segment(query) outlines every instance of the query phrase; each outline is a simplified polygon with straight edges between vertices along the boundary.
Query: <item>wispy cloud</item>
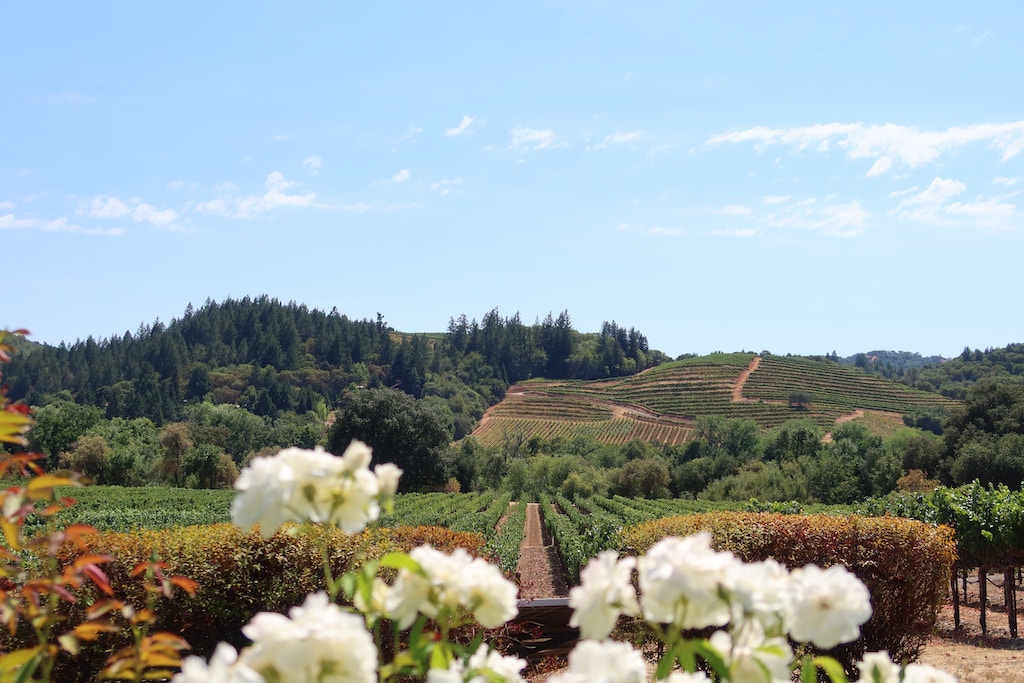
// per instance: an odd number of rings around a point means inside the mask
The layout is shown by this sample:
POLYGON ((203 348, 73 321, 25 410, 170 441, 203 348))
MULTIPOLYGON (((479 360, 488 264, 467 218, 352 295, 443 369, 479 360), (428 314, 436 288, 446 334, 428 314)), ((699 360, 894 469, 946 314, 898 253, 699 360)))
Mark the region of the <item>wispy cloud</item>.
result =
POLYGON ((0 201, 0 210, 6 210, 13 209, 15 206, 14 202, 8 201, 0 201))
POLYGON ((509 147, 514 149, 518 149, 522 151, 548 149, 565 146, 568 143, 560 142, 554 132, 550 129, 541 130, 522 127, 518 126, 511 131, 512 138, 509 147))
POLYGON ((784 203, 790 199, 790 195, 765 195, 763 202, 766 205, 774 205, 784 203))
POLYGON ((457 127, 446 129, 445 136, 450 137, 458 136, 468 131, 472 124, 476 121, 475 117, 465 115, 462 119, 460 123, 457 127))
POLYGON ((320 156, 312 155, 302 161, 304 168, 312 175, 316 175, 323 164, 323 160, 320 156))
POLYGON ((124 228, 106 228, 86 227, 71 223, 64 217, 49 221, 36 219, 18 219, 12 214, 0 215, 0 230, 35 230, 45 232, 55 232, 74 233, 93 236, 116 236, 124 234, 124 228))
POLYGON ((856 237, 862 235, 872 215, 870 211, 861 206, 859 199, 847 203, 822 206, 814 199, 805 199, 791 204, 783 209, 781 213, 768 215, 765 221, 768 225, 779 227, 794 227, 822 232, 835 237, 856 237))
POLYGON ((633 144, 642 140, 646 134, 641 130, 626 132, 616 132, 603 138, 601 142, 586 147, 586 151, 596 151, 606 149, 611 145, 633 144))
POLYGON ((982 124, 931 131, 893 124, 875 125, 833 123, 783 129, 774 129, 761 126, 714 136, 707 141, 707 145, 754 143, 759 151, 773 145, 789 146, 801 151, 812 149, 821 153, 830 151, 833 146, 844 151, 849 159, 875 159, 866 174, 870 176, 882 175, 897 165, 914 168, 933 162, 946 152, 973 143, 987 143, 989 147, 1001 153, 1003 162, 1024 151, 1024 120, 1001 124, 982 124))
POLYGON ((170 225, 177 219, 178 215, 173 209, 159 209, 138 199, 130 199, 127 203, 115 197, 98 195, 92 198, 86 206, 79 208, 79 215, 84 214, 92 218, 113 219, 129 216, 137 222, 147 222, 163 227, 170 225))
POLYGON ((462 182, 461 176, 453 179, 442 179, 430 184, 430 189, 437 192, 442 195, 446 195, 456 191, 462 182))
POLYGON ((966 191, 967 185, 959 180, 936 177, 926 190, 905 195, 898 205, 888 212, 890 216, 903 220, 938 226, 949 227, 959 226, 968 227, 996 228, 1007 227, 1019 215, 1016 206, 996 198, 985 199, 977 198, 973 201, 950 201, 966 191))
POLYGON ((751 209, 748 207, 737 205, 731 205, 722 208, 716 211, 717 214, 725 216, 746 216, 752 213, 751 209))
POLYGON ((407 169, 402 169, 391 177, 391 182, 397 184, 406 182, 411 176, 411 172, 407 169))
POLYGON ((238 218, 251 218, 257 215, 282 208, 302 208, 315 206, 315 193, 297 194, 289 194, 286 190, 296 184, 292 181, 288 181, 282 173, 276 171, 269 174, 265 183, 266 190, 262 193, 239 197, 223 197, 196 203, 195 208, 200 211, 238 218))
POLYGON ((744 228, 740 229, 715 229, 711 231, 711 234, 721 236, 744 238, 749 238, 758 234, 759 230, 756 228, 744 228))
POLYGON ((281 133, 274 136, 273 139, 274 142, 280 142, 289 141, 295 138, 295 134, 290 132, 284 132, 286 133, 281 133))
POLYGON ((667 228, 655 225, 651 226, 638 226, 624 223, 619 225, 617 228, 619 231, 637 233, 658 236, 679 236, 687 234, 684 229, 676 228, 667 228))
POLYGON ((1011 187, 1019 183, 1019 178, 1015 178, 998 176, 992 179, 993 184, 1001 185, 1007 187, 1011 187))

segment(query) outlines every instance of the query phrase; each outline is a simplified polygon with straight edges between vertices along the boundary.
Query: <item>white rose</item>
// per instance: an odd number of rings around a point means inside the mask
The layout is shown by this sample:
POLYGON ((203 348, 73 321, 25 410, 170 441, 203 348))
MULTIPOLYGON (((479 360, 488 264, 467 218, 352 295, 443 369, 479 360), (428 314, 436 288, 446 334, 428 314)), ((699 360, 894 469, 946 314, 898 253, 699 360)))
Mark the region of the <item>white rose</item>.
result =
POLYGON ((857 666, 860 673, 857 683, 900 683, 900 666, 892 662, 886 650, 878 652, 866 653, 857 666))
POLYGON ((297 486, 294 473, 289 465, 282 459, 275 457, 259 457, 252 460, 248 466, 243 469, 235 483, 235 487, 239 492, 232 502, 230 512, 232 521, 246 531, 259 523, 262 537, 269 538, 282 523, 289 521, 297 521, 289 507, 297 486))
POLYGON ((711 681, 704 672, 699 671, 691 673, 678 671, 674 671, 669 675, 667 679, 664 679, 664 683, 711 683, 711 681))
POLYGON ((581 640, 568 656, 568 671, 549 677, 549 683, 646 683, 646 664, 641 653, 627 643, 615 641, 607 641, 581 640))
POLYGON ((379 465, 374 474, 368 467, 371 457, 370 449, 361 442, 353 441, 342 456, 334 456, 318 446, 312 450, 287 447, 271 457, 254 459, 241 473, 235 485, 239 492, 231 506, 232 520, 246 531, 256 524, 260 525, 262 535, 268 539, 284 521, 330 523, 349 533, 357 533, 379 517, 381 501, 390 506, 402 471, 391 464, 379 465))
POLYGON ((470 676, 469 683, 524 683, 520 673, 527 664, 525 660, 512 656, 505 656, 496 651, 490 651, 487 645, 483 644, 469 657, 468 668, 470 676))
POLYGON ((759 619, 766 629, 785 631, 789 612, 786 600, 789 590, 789 571, 782 565, 773 559, 760 562, 735 564, 730 579, 733 620, 739 622, 752 618, 759 619))
POLYGON ((715 551, 710 547, 711 537, 706 531, 684 538, 668 537, 654 545, 638 562, 638 569, 642 612, 647 620, 657 623, 671 623, 682 628, 699 628, 725 625, 731 617, 730 605, 721 592, 730 590, 729 581, 733 574, 733 567, 739 562, 732 553, 715 551))
POLYGON ((639 606, 631 579, 632 571, 636 564, 635 558, 618 558, 616 551, 605 550, 589 561, 580 574, 581 584, 570 590, 569 604, 574 611, 568 625, 579 627, 582 637, 586 639, 604 639, 611 633, 620 614, 634 616, 639 613, 639 606))
POLYGON ((860 634, 860 626, 870 618, 872 612, 869 593, 863 582, 841 565, 834 565, 824 570, 812 564, 791 573, 790 580, 791 613, 790 636, 798 642, 810 642, 819 647, 827 649, 839 644, 856 640, 860 634))
POLYGON ((377 683, 377 650, 362 618, 328 602, 326 594, 320 592, 308 595, 303 605, 291 609, 288 617, 274 613, 258 613, 242 630, 254 643, 242 653, 244 663, 265 675, 272 673, 282 680, 298 683, 377 683))
POLYGON ((725 631, 716 631, 709 639, 710 644, 723 656, 729 671, 729 680, 744 683, 789 683, 793 653, 786 639, 782 637, 766 638, 758 622, 747 622, 735 638, 725 631))
POLYGON ((957 683, 956 677, 944 671, 927 665, 915 664, 909 664, 905 667, 904 674, 903 683, 957 683))
POLYGON ((208 663, 196 656, 187 657, 182 663, 181 671, 172 678, 171 683, 264 683, 264 678, 259 674, 244 664, 238 662, 238 654, 231 645, 224 643, 219 643, 208 663))

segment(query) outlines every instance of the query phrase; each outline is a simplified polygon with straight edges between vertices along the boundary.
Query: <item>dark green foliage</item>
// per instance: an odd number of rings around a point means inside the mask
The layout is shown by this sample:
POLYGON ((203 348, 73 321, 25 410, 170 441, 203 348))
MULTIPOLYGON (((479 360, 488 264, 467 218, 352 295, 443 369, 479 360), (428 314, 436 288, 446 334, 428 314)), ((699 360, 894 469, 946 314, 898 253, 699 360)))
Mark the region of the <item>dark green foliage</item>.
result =
POLYGON ((400 484, 403 491, 427 489, 441 485, 445 479, 442 455, 452 439, 452 432, 443 415, 426 403, 420 402, 398 390, 382 388, 356 391, 349 395, 339 412, 328 440, 328 451, 341 455, 354 438, 360 440, 373 448, 373 463, 393 462, 404 471, 400 484))
MULTIPOLYGON (((345 392, 359 388, 393 387, 417 398, 436 396, 447 401, 457 439, 469 434, 488 407, 502 399, 509 384, 532 377, 593 378, 630 374, 667 360, 666 355, 650 350, 642 333, 606 322, 599 334, 582 334, 572 329, 568 312, 525 326, 517 315, 503 319, 495 308, 479 323, 463 315, 451 321, 446 335, 401 334, 389 327, 380 313, 375 320, 353 321, 333 310, 329 313, 262 296, 205 303, 199 310, 189 305, 184 316, 166 325, 159 321, 100 341, 92 338, 58 346, 31 345, 14 360, 8 375, 12 398, 38 407, 57 400, 98 407, 106 418, 147 418, 159 425, 187 418, 187 406, 202 403, 229 404, 271 421, 286 413, 306 414, 320 404, 331 408, 343 399, 345 392)), ((54 455, 69 446, 73 438, 42 430, 54 455)), ((237 461, 251 449, 216 442, 237 461)))
POLYGON ((962 409, 952 412, 946 423, 944 432, 945 458, 939 475, 946 483, 963 484, 977 479, 983 484, 994 483, 1019 488, 1024 481, 1024 384, 985 381, 972 388, 962 409))

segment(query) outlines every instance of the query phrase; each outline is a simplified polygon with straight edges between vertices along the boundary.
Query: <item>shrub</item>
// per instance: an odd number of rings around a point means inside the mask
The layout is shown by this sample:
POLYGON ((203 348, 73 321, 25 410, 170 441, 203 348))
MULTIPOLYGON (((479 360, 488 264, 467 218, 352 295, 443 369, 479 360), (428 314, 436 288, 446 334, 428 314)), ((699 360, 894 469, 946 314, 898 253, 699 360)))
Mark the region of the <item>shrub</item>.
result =
MULTIPOLYGON (((297 534, 287 525, 265 541, 256 529, 245 533, 231 523, 158 530, 141 530, 131 533, 101 533, 89 539, 89 552, 112 555, 116 560, 104 566, 117 598, 144 605, 138 580, 128 577, 134 566, 155 556, 167 564, 167 573, 187 576, 200 584, 195 596, 177 595, 160 605, 157 629, 180 634, 192 646, 192 652, 207 658, 221 640, 239 647, 247 642, 240 629, 259 611, 283 612, 302 603, 308 593, 324 589, 325 579, 317 540, 306 533, 297 534)), ((375 528, 351 536, 335 528, 330 529, 331 569, 334 577, 359 567, 365 560, 378 558, 394 550, 408 551, 426 542, 447 553, 460 546, 479 557, 485 540, 481 534, 429 527, 389 529, 375 528)), ((61 681, 71 681, 102 668, 101 662, 115 643, 109 638, 100 640, 99 647, 86 649, 73 661, 75 671, 59 671, 61 681)), ((61 549, 60 562, 71 564, 82 551, 69 544, 61 549)), ((76 622, 81 615, 71 613, 70 618, 76 622)))
POLYGON ((705 529, 713 535, 715 549, 731 551, 746 562, 773 558, 791 569, 811 564, 824 567, 843 564, 867 585, 872 597, 873 616, 863 627, 859 641, 835 648, 830 653, 847 666, 868 651, 887 650, 895 661, 917 659, 934 626, 938 607, 947 594, 955 550, 951 528, 896 518, 872 518, 857 516, 794 515, 718 512, 667 518, 640 524, 622 531, 623 549, 639 555, 665 536, 686 536, 705 529))

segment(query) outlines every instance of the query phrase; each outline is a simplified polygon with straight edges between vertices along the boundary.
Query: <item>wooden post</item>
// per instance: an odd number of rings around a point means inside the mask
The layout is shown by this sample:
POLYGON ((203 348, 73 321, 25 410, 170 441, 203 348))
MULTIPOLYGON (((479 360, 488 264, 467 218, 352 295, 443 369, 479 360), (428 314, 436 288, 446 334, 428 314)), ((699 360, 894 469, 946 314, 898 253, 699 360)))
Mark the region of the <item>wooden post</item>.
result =
POLYGON ((987 603, 987 567, 978 567, 979 600, 980 604, 980 626, 982 634, 987 634, 987 628, 986 607, 987 603))
POLYGON ((1011 638, 1017 638, 1017 621, 1015 591, 1015 575, 1014 568, 1007 566, 1004 570, 1004 602, 1007 613, 1009 633, 1011 638))
POLYGON ((951 577, 951 584, 952 600, 954 611, 954 630, 958 630, 960 627, 960 600, 958 580, 960 570, 958 568, 953 570, 951 577))

